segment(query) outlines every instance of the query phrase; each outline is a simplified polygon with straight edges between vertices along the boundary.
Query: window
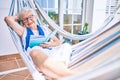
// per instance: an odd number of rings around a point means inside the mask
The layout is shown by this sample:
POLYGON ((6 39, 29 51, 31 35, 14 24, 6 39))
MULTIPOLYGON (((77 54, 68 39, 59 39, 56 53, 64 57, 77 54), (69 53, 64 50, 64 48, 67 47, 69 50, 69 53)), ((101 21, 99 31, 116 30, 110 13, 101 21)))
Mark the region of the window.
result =
POLYGON ((67 26, 69 28, 68 26, 72 26, 70 27, 71 31, 70 32, 74 34, 74 32, 77 32, 75 33, 76 35, 78 31, 80 30, 82 22, 82 13, 83 1, 81 0, 64 0, 64 5, 63 6, 64 10, 63 8, 64 12, 63 10, 64 14, 64 27, 66 27, 67 26), (75 26, 79 27, 77 29, 78 29, 77 31, 76 28, 74 28, 75 26))
MULTIPOLYGON (((82 22, 84 21, 82 21, 84 17, 82 14, 83 14, 83 6, 84 8, 83 4, 83 0, 61 0, 62 2, 63 12, 62 16, 63 14, 63 24, 62 22, 63 26, 63 29, 69 32, 75 34, 79 34, 77 33, 81 30, 82 26, 82 22)), ((58 5, 62 5, 57 1, 59 0, 39 0, 39 1, 41 5, 41 6, 50 17, 51 18, 58 24, 60 22, 59 19, 59 9, 58 5)))

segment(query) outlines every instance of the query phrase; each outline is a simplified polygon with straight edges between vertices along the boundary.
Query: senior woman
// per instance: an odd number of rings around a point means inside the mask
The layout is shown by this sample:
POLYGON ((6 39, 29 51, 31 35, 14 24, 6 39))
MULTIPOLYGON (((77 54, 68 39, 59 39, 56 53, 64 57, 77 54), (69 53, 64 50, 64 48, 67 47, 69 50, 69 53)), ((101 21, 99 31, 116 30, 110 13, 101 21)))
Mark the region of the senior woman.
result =
POLYGON ((19 35, 22 40, 24 47, 24 49, 28 52, 32 59, 37 69, 50 79, 56 79, 67 76, 74 74, 75 73, 67 68, 67 64, 69 63, 71 50, 71 46, 69 44, 65 43, 66 44, 61 44, 61 43, 57 37, 56 36, 53 38, 48 41, 50 42, 46 42, 37 46, 35 46, 31 48, 29 46, 30 38, 31 40, 33 36, 41 36, 41 35, 45 37, 50 33, 50 30, 37 24, 36 17, 34 12, 33 9, 25 7, 21 9, 18 16, 6 16, 5 18, 5 22, 19 35), (22 21, 23 25, 23 26, 18 23, 17 21, 22 21))

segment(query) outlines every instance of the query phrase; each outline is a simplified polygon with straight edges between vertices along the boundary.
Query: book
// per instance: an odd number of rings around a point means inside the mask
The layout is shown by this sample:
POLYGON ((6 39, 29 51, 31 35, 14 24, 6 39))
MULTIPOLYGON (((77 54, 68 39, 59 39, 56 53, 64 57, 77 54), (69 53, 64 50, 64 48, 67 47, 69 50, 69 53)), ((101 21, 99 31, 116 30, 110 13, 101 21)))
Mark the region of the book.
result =
POLYGON ((31 48, 35 46, 37 46, 46 42, 47 42, 56 35, 57 31, 58 30, 55 30, 52 32, 46 37, 43 36, 35 37, 32 39, 30 39, 29 46, 31 48))

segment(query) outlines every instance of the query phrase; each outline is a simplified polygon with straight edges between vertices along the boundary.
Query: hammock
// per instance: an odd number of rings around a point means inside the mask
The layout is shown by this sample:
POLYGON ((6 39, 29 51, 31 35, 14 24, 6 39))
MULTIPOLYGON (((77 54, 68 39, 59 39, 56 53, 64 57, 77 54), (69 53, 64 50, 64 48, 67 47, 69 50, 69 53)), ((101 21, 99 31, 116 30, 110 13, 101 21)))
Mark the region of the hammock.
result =
MULTIPOLYGON (((106 55, 107 53, 104 52, 107 50, 109 50, 109 48, 104 49, 106 46, 107 48, 109 44, 110 45, 110 47, 119 43, 120 39, 120 21, 119 17, 115 17, 114 19, 114 16, 110 17, 106 20, 105 19, 105 24, 102 26, 106 28, 100 29, 93 34, 89 36, 91 36, 92 37, 88 37, 88 34, 87 36, 73 35, 70 38, 71 34, 68 33, 60 29, 59 29, 58 25, 57 25, 52 21, 51 20, 47 15, 44 14, 47 14, 43 12, 39 6, 36 0, 35 2, 36 8, 37 8, 39 13, 41 13, 43 17, 48 17, 45 20, 47 21, 49 25, 53 27, 54 26, 56 25, 58 27, 54 27, 58 32, 58 33, 62 35, 62 33, 64 37, 66 36, 67 38, 80 40, 80 37, 82 41, 82 39, 86 39, 82 42, 75 45, 73 45, 73 52, 71 54, 71 63, 69 64, 69 68, 72 69, 80 71, 82 70, 82 66, 87 66, 84 64, 89 64, 89 61, 97 57, 102 54, 106 55), (115 43, 114 41, 118 40, 118 43, 117 41, 116 44, 111 45, 110 44, 111 43, 115 43), (85 38, 87 37, 87 39, 85 38), (108 34, 110 35, 107 35, 108 34), (108 36, 105 36, 106 35, 108 36), (92 53, 89 53, 90 52, 92 53)), ((21 41, 17 34, 9 27, 8 27, 9 29, 14 42, 21 56, 28 68, 31 73, 32 76, 34 80, 45 80, 44 76, 36 70, 36 69, 32 61, 31 57, 26 55, 27 53, 23 50, 23 46, 21 45, 21 41)), ((28 6, 36 10, 34 5, 28 0, 27 2, 23 0, 17 0, 17 9, 19 13, 20 7, 27 6, 28 6)), ((9 15, 14 15, 15 7, 15 0, 12 0, 11 6, 10 8, 9 15)), ((96 63, 95 65, 90 68, 93 68, 99 64, 101 63, 96 63)), ((38 21, 40 25, 41 23, 38 17, 38 21)), ((113 56, 118 54, 114 53, 113 52, 113 56)), ((84 68, 83 71, 84 72, 85 72, 84 68)), ((118 47, 119 46, 115 47, 118 48, 118 47)), ((111 51, 113 51, 112 49, 111 51)), ((108 57, 107 59, 109 59, 108 57)), ((105 59, 104 61, 106 61, 105 59)), ((118 53, 118 50, 117 51, 118 53)), ((101 62, 102 64, 102 61, 101 62)))
MULTIPOLYGON (((120 52, 119 55, 113 57, 107 61, 103 62, 102 64, 97 66, 97 67, 92 68, 89 70, 82 72, 81 72, 77 74, 72 76, 66 77, 60 80, 99 80, 97 79, 102 80, 116 80, 120 78, 120 63, 119 65, 120 61, 120 52)), ((114 48, 114 49, 118 48, 118 46, 114 48)))

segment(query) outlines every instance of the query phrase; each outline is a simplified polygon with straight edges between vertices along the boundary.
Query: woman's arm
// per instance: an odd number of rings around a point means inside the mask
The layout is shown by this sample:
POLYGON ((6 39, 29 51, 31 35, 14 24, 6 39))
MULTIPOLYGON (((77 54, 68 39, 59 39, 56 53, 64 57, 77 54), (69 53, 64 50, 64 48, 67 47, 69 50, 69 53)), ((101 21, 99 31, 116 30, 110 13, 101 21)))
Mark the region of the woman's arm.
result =
POLYGON ((5 21, 16 33, 20 36, 22 36, 25 29, 25 28, 18 23, 17 20, 19 20, 18 16, 7 16, 6 18, 5 16, 5 21))

